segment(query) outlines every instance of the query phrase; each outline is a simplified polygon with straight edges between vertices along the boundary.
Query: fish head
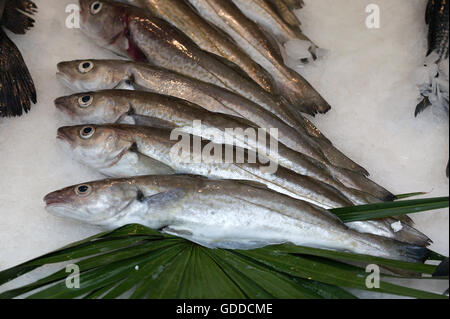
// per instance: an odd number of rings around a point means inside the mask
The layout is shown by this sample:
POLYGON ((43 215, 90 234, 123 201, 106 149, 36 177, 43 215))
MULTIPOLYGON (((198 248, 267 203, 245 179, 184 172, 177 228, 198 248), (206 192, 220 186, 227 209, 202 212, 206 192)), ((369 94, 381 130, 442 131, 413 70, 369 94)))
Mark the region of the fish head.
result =
POLYGON ((128 20, 129 13, 133 10, 130 6, 123 3, 101 0, 80 0, 81 31, 98 45, 107 48, 116 53, 123 56, 127 56, 128 42, 128 20))
POLYGON ((91 91, 113 89, 119 86, 123 82, 127 80, 126 69, 127 61, 117 60, 76 60, 72 61, 60 62, 57 66, 57 77, 61 82, 74 91, 91 91))
POLYGON ((126 101, 120 97, 116 98, 114 92, 100 91, 96 92, 86 92, 58 98, 55 101, 55 105, 59 111, 61 111, 69 121, 76 124, 89 123, 97 124, 114 123, 118 122, 120 118, 130 110, 130 107, 126 101))
POLYGON ((134 142, 131 136, 126 130, 110 126, 90 125, 71 126, 59 128, 57 134, 57 139, 61 142, 63 147, 70 152, 74 159, 83 164, 94 169, 99 170, 108 168, 120 161, 120 159, 132 149, 134 142))
POLYGON ((96 225, 106 224, 111 225, 121 217, 138 197, 138 190, 132 183, 119 180, 102 180, 104 181, 91 182, 65 188, 59 191, 53 192, 45 196, 44 201, 46 204, 46 210, 53 215, 60 217, 68 218, 96 225))

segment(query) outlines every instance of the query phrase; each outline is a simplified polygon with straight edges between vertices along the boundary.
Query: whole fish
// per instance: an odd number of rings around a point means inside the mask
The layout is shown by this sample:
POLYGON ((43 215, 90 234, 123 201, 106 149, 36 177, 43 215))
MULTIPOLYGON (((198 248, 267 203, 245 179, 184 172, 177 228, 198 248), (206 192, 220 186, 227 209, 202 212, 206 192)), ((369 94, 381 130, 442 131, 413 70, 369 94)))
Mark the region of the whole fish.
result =
POLYGON ((293 111, 299 111, 313 115, 320 113, 325 113, 331 108, 321 95, 301 76, 296 72, 285 65, 283 58, 279 50, 278 46, 271 41, 260 27, 242 13, 231 1, 221 0, 188 0, 197 10, 203 18, 209 21, 230 35, 241 48, 255 61, 267 70, 273 77, 280 93, 293 107, 293 111))
POLYGON ((36 91, 33 80, 26 65, 22 55, 17 47, 11 40, 4 31, 3 27, 16 34, 25 34, 34 24, 34 20, 29 15, 36 13, 36 6, 33 2, 25 0, 0 0, 0 117, 19 116, 29 111, 32 103, 36 103, 36 91))
POLYGON ((148 169, 144 167, 141 172, 136 171, 135 163, 129 160, 136 154, 147 157, 173 169, 177 173, 200 175, 211 178, 245 180, 261 183, 278 192, 313 203, 324 208, 334 208, 354 205, 335 188, 307 176, 300 175, 281 167, 265 171, 263 162, 259 163, 256 155, 249 151, 246 156, 244 150, 230 147, 232 157, 227 157, 226 148, 223 144, 214 144, 203 141, 198 141, 199 145, 198 150, 191 135, 176 131, 175 136, 172 130, 149 127, 116 124, 104 125, 88 125, 64 127, 58 130, 58 138, 64 142, 76 160, 111 177, 124 177, 138 175, 148 175, 148 169), (189 144, 185 146, 184 153, 177 157, 172 152, 179 152, 180 143, 187 140, 189 144), (238 154, 243 154, 242 161, 234 161, 238 154), (205 158, 206 149, 212 157, 205 158), (178 135, 182 135, 182 140, 178 142, 178 135), (195 156, 199 156, 197 161, 195 156))
POLYGON ((139 8, 125 4, 104 0, 100 1, 86 0, 80 0, 81 28, 83 32, 97 44, 110 50, 121 56, 128 57, 136 61, 145 62, 206 82, 211 83, 239 94, 258 104, 266 107, 279 109, 284 107, 280 98, 267 92, 241 71, 236 71, 236 66, 230 67, 229 63, 225 64, 221 58, 202 50, 188 37, 169 23, 139 8))
POLYGON ((218 56, 220 56, 240 67, 245 73, 269 93, 276 93, 273 84, 273 79, 262 67, 255 62, 235 44, 229 36, 206 21, 193 10, 186 2, 177 0, 124 0, 121 2, 127 2, 138 7, 149 10, 152 14, 169 22, 182 31, 202 49, 218 56))
MULTIPOLYGON (((296 130, 269 111, 247 99, 237 94, 214 85, 146 64, 120 60, 77 60, 59 63, 57 77, 66 85, 76 91, 87 91, 122 88, 131 88, 141 90, 146 90, 183 99, 198 105, 212 112, 222 113, 239 117, 249 120, 259 127, 268 129, 277 127, 279 141, 287 147, 313 158, 328 166, 347 169, 342 172, 342 176, 347 176, 349 180, 361 180, 353 182, 359 184, 366 184, 365 176, 358 176, 368 174, 366 170, 346 157, 332 146, 332 144, 325 141, 319 136, 316 142, 311 135, 317 134, 318 130, 313 130, 312 123, 308 123, 310 133, 306 133, 300 128, 296 130), (324 148, 319 147, 318 142, 324 144, 324 148), (344 172, 348 170, 348 174, 344 172)), ((359 186, 374 189, 368 193, 378 192, 385 194, 379 198, 393 195, 377 186, 359 186)))
POLYGON ((136 223, 193 241, 210 248, 247 249, 282 243, 292 243, 297 245, 352 252, 413 262, 423 262, 428 254, 428 249, 414 246, 377 236, 359 233, 348 228, 333 214, 314 205, 268 190, 262 186, 250 185, 243 181, 213 180, 190 176, 145 176, 121 179, 112 179, 76 185, 47 195, 44 199, 47 211, 57 216, 73 219, 111 229, 132 223, 136 223))
MULTIPOLYGON (((236 132, 240 129, 244 131, 249 128, 257 130, 253 123, 228 115, 210 112, 199 106, 177 98, 141 91, 117 90, 106 90, 102 91, 81 93, 55 99, 55 106, 64 113, 72 124, 101 124, 116 123, 142 125, 168 129, 177 129, 185 133, 199 136, 214 143, 221 144, 225 141, 233 141, 236 146, 261 153, 266 157, 278 160, 271 155, 270 145, 258 142, 257 136, 234 134, 229 131, 236 132), (194 129, 194 121, 200 125, 200 130, 194 129), (222 133, 217 135, 209 135, 213 131, 222 133)), ((355 204, 365 204, 379 202, 377 198, 366 193, 347 187, 336 179, 328 168, 315 160, 297 153, 290 152, 282 148, 281 153, 290 155, 290 162, 286 166, 294 169, 296 173, 308 176, 335 187, 355 204), (290 165, 292 161, 296 165, 290 165)))

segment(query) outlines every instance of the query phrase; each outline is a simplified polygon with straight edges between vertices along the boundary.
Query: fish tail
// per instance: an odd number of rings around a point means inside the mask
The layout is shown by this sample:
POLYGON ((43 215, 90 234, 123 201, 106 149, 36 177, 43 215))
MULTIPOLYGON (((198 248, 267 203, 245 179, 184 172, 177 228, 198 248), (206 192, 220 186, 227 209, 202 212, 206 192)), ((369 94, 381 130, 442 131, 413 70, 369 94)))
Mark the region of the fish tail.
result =
POLYGON ((385 218, 381 219, 366 221, 360 221, 347 223, 348 227, 361 233, 368 234, 377 235, 392 239, 401 242, 416 246, 426 247, 432 243, 432 240, 427 236, 418 230, 404 223, 401 223, 401 227, 398 229, 394 229, 394 224, 398 222, 398 220, 394 218, 385 218))
POLYGON ((31 102, 35 103, 37 102, 35 86, 27 67, 20 52, 13 42, 9 39, 4 31, 0 28, 0 108, 0 116, 4 117, 8 116, 19 116, 30 110, 31 102))
POLYGON ((419 263, 423 263, 429 256, 431 251, 425 246, 401 242, 397 240, 376 235, 368 234, 361 234, 361 236, 355 235, 366 244, 369 254, 376 255, 380 257, 404 261, 409 262, 419 263), (372 252, 374 247, 379 252, 372 252))
POLYGON ((314 90, 313 94, 309 97, 305 97, 303 89, 295 88, 290 85, 278 85, 278 91, 281 96, 286 100, 288 104, 291 104, 293 108, 297 109, 297 112, 308 114, 314 116, 319 113, 322 114, 327 113, 332 107, 327 103, 323 97, 322 97, 311 87, 307 90, 314 90))
POLYGON ((401 243, 397 243, 396 247, 398 254, 402 261, 403 260, 409 262, 421 263, 425 262, 430 254, 430 250, 429 249, 425 247, 407 244, 401 243))
POLYGON ((393 218, 399 221, 400 221, 405 224, 412 227, 415 225, 414 221, 407 215, 402 215, 400 216, 395 216, 391 218, 393 218))
POLYGON ((376 183, 372 181, 365 176, 347 169, 337 167, 333 166, 329 166, 330 169, 333 176, 345 185, 350 188, 354 188, 374 196, 382 201, 392 201, 396 199, 395 195, 376 183))
POLYGON ((398 241, 410 244, 415 246, 426 247, 433 243, 433 241, 427 236, 418 230, 408 225, 403 224, 403 229, 395 233, 394 239, 398 241))
POLYGON ((330 163, 334 166, 336 166, 353 172, 365 176, 370 176, 369 172, 363 167, 352 160, 345 155, 339 150, 325 139, 321 138, 317 138, 313 140, 319 147, 322 151, 330 163))

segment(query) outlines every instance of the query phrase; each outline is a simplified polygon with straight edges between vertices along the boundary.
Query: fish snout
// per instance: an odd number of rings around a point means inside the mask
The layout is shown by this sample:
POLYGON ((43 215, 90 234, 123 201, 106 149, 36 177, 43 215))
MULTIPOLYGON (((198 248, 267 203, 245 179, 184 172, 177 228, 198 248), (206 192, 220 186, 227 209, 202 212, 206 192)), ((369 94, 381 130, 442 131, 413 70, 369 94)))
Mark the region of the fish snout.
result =
POLYGON ((62 62, 58 63, 57 68, 56 77, 61 83, 70 88, 73 88, 72 81, 72 77, 70 76, 71 72, 71 66, 69 62, 62 62))
POLYGON ((57 68, 58 74, 62 74, 65 73, 65 72, 70 64, 68 63, 70 62, 60 62, 57 64, 57 68))
POLYGON ((52 192, 54 193, 47 194, 43 199, 47 207, 55 205, 67 203, 67 201, 66 197, 62 194, 58 192, 52 192))
POLYGON ((69 142, 67 143, 71 144, 75 141, 71 138, 71 135, 69 131, 70 129, 70 127, 62 127, 57 130, 57 139, 59 140, 69 142))
POLYGON ((69 111, 69 104, 66 97, 61 97, 56 99, 55 99, 54 103, 57 109, 59 109, 61 111, 65 111, 65 112, 69 111))

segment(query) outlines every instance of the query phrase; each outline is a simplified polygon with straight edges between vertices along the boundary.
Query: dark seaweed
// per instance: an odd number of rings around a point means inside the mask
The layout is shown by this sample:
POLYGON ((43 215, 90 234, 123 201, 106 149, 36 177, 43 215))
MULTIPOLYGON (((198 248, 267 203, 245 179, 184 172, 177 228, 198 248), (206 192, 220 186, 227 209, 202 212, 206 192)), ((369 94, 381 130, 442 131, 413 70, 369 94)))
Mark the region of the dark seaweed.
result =
POLYGON ((23 111, 28 112, 31 106, 31 101, 36 104, 36 92, 32 78, 20 52, 13 42, 8 38, 4 31, 0 29, 0 116, 19 116, 23 114, 23 111))
POLYGON ((0 12, 0 106, 0 117, 19 116, 30 110, 31 102, 37 103, 36 91, 33 80, 22 56, 19 50, 3 30, 2 26, 17 34, 23 34, 34 26, 34 20, 24 13, 35 14, 37 7, 33 2, 26 0, 5 0, 0 0, 0 5, 4 6, 3 12, 0 12))
POLYGON ((429 0, 426 12, 426 22, 429 26, 428 41, 428 55, 435 51, 436 51, 441 59, 445 59, 449 57, 449 13, 448 0, 429 0))

